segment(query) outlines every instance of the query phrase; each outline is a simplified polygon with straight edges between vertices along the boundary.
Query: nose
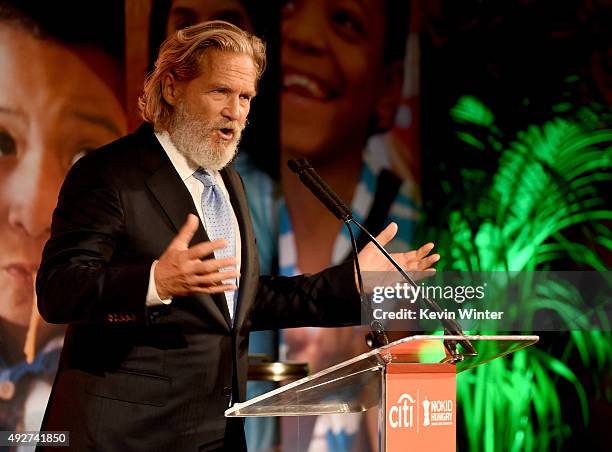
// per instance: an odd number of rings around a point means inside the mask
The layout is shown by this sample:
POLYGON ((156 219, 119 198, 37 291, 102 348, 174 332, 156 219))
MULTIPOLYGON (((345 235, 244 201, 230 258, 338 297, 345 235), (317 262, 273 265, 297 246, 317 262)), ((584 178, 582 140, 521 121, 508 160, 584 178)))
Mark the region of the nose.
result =
POLYGON ((317 2, 303 1, 305 2, 296 2, 289 4, 285 7, 282 16, 281 23, 282 44, 294 50, 311 54, 316 54, 325 50, 326 43, 324 33, 325 16, 317 2))
POLYGON ((227 100, 222 111, 223 117, 229 120, 233 121, 237 121, 241 118, 242 114, 242 108, 240 104, 240 100, 238 96, 232 96, 227 96, 227 100))
POLYGON ((22 159, 13 173, 8 188, 10 201, 8 219, 10 227, 31 238, 45 238, 49 235, 52 213, 55 207, 59 190, 65 173, 58 160, 53 154, 46 155, 31 153, 22 159))

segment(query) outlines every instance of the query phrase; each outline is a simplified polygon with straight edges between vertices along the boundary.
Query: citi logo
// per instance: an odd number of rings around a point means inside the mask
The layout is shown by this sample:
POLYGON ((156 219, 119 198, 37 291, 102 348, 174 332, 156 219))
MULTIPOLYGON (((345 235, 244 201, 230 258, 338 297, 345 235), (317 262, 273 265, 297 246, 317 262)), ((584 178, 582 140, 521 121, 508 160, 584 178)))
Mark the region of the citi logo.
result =
POLYGON ((411 395, 404 393, 399 398, 396 405, 390 406, 388 417, 390 428, 412 428, 414 420, 414 409, 415 401, 411 395))

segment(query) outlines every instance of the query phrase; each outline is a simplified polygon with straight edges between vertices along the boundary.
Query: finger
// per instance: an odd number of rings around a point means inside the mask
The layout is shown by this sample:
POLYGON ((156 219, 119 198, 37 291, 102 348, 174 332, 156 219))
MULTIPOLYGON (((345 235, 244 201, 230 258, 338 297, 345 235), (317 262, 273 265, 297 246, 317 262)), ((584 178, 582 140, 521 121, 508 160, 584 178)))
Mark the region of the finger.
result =
POLYGON ((217 272, 195 277, 192 281, 193 281, 193 285, 200 287, 218 285, 222 282, 226 280, 232 280, 240 277, 237 271, 225 271, 223 272, 217 272))
POLYGON ((390 242, 395 236, 397 232, 398 228, 397 223, 391 222, 381 233, 376 236, 376 240, 383 246, 390 242))
POLYGON ((197 260, 193 266, 190 270, 197 275, 202 275, 218 271, 220 269, 228 267, 235 267, 237 262, 235 258, 229 257, 230 258, 197 260))
POLYGON ((174 238, 171 242, 168 248, 178 248, 185 249, 189 247, 189 244, 198 228, 199 224, 199 220, 197 216, 189 213, 185 222, 174 238))
POLYGON ((207 241, 199 243, 189 248, 187 255, 189 259, 201 259, 205 257, 213 254, 215 250, 222 249, 227 246, 227 242, 222 239, 218 239, 211 241, 207 241))
POLYGON ((420 247, 417 251, 417 255, 419 259, 425 257, 434 247, 434 243, 430 242, 420 247))
POLYGON ((434 268, 429 268, 418 272, 414 275, 415 280, 420 280, 427 279, 433 277, 436 273, 436 269, 434 268))
POLYGON ((393 254, 391 255, 396 258, 396 260, 401 263, 402 267, 408 271, 421 271, 431 266, 436 262, 440 260, 440 255, 437 253, 427 256, 423 258, 417 258, 413 251, 405 253, 393 254))
POLYGON ((227 291, 236 290, 237 286, 229 284, 221 285, 202 287, 197 287, 192 290, 192 293, 200 293, 207 294, 222 293, 227 291))
POLYGON ((421 260, 418 265, 419 271, 422 271, 426 269, 431 267, 434 264, 440 259, 440 255, 436 253, 421 260))

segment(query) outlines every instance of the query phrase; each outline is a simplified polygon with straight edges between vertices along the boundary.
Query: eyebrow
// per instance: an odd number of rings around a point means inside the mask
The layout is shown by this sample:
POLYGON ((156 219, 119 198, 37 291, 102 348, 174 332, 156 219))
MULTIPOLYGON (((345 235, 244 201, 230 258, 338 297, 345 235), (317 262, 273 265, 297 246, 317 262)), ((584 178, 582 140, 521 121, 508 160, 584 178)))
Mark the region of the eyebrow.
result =
POLYGON ((122 131, 118 128, 116 124, 108 118, 100 115, 92 114, 82 111, 74 110, 70 113, 76 117, 94 124, 100 125, 108 130, 118 136, 122 136, 123 135, 122 131))
MULTIPOLYGON (((213 83, 213 88, 211 89, 218 89, 223 90, 226 92, 234 92, 237 90, 235 90, 228 85, 226 85, 222 83, 213 83)), ((249 90, 245 92, 242 93, 247 94, 253 98, 257 95, 257 89, 256 87, 253 91, 249 90)))

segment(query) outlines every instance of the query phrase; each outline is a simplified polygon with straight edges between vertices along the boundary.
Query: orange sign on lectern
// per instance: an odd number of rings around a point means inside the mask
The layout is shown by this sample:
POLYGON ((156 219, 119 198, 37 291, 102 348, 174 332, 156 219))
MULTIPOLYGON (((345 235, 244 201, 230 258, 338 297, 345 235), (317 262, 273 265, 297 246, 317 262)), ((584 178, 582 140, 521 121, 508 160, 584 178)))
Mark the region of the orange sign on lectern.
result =
POLYGON ((386 417, 385 444, 388 451, 406 450, 408 446, 411 451, 455 452, 456 448, 456 400, 455 383, 456 373, 455 366, 448 364, 423 364, 391 363, 387 365, 385 380, 386 388, 385 407, 386 417))

